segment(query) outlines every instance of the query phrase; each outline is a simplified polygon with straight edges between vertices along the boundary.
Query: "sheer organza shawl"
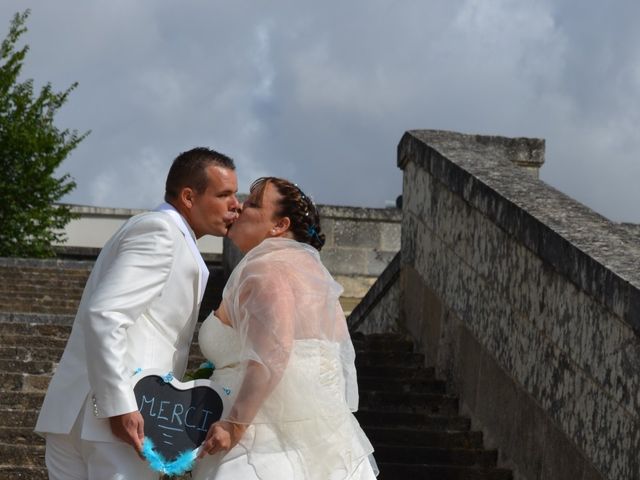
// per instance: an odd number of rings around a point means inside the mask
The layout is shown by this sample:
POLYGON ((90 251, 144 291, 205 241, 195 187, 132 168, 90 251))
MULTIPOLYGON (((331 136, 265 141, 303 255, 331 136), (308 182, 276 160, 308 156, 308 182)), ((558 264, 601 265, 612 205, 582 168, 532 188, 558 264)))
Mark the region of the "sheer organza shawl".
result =
POLYGON ((242 382, 228 420, 250 425, 238 445, 246 450, 249 462, 261 480, 280 480, 284 478, 319 480, 351 478, 355 472, 369 467, 369 461, 375 471, 371 445, 351 412, 357 410, 358 396, 354 350, 339 299, 342 289, 322 264, 318 252, 312 247, 293 240, 279 238, 265 240, 246 255, 233 272, 223 292, 223 307, 240 338, 242 382))
POLYGON ((357 410, 358 399, 357 380, 354 364, 355 355, 339 300, 342 289, 322 264, 318 252, 313 247, 290 239, 278 238, 266 240, 249 252, 234 270, 223 292, 223 305, 241 340, 241 357, 245 367, 245 377, 229 420, 240 423, 281 423, 337 415, 357 410))

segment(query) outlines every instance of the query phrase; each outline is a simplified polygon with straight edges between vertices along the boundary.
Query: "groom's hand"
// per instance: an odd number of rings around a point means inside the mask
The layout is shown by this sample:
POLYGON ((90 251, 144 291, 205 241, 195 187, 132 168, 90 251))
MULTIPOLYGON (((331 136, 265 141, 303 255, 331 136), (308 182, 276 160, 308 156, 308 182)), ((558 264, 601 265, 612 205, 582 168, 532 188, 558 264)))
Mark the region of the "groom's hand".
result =
POLYGON ((142 444, 144 437, 144 421, 142 416, 139 411, 132 412, 112 417, 109 417, 110 424, 112 432, 116 437, 133 446, 139 454, 141 454, 142 448, 142 444))

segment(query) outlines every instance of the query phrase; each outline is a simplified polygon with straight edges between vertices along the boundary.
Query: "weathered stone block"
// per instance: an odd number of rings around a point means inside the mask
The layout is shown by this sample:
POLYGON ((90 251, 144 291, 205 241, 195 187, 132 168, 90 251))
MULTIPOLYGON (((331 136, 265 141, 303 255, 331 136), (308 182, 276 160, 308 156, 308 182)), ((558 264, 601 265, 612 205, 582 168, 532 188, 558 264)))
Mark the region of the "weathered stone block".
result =
POLYGON ((366 250, 351 248, 339 248, 331 247, 329 248, 323 248, 320 254, 321 260, 328 270, 334 275, 357 275, 367 271, 367 267, 366 250))
POLYGON ((367 263, 366 270, 366 274, 376 277, 380 275, 389 264, 397 252, 393 251, 383 251, 376 249, 366 251, 366 259, 367 263))
POLYGON ((349 247, 367 249, 373 249, 380 248, 381 244, 381 235, 379 223, 375 222, 336 220, 334 224, 334 238, 335 244, 345 247, 349 247))
POLYGON ((334 232, 335 226, 335 219, 321 217, 320 223, 322 232, 325 236, 325 243, 323 248, 332 247, 336 246, 335 241, 335 236, 334 232))
POLYGON ((401 223, 383 223, 379 225, 381 240, 380 248, 384 251, 397 252, 401 249, 401 223))

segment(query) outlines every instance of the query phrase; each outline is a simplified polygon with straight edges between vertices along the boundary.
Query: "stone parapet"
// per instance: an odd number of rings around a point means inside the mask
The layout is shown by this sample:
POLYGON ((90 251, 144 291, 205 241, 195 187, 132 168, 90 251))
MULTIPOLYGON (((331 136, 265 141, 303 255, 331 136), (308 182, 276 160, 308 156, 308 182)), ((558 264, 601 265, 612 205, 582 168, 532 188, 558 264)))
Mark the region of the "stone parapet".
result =
POLYGON ((402 325, 417 339, 429 366, 433 366, 460 394, 462 407, 485 433, 488 442, 500 448, 502 462, 515 468, 516 478, 533 479, 576 478, 630 480, 640 477, 637 452, 640 442, 640 247, 635 230, 613 223, 523 171, 514 159, 542 158, 544 145, 541 140, 475 136, 436 131, 407 131, 398 147, 398 164, 404 170, 400 300, 402 325))

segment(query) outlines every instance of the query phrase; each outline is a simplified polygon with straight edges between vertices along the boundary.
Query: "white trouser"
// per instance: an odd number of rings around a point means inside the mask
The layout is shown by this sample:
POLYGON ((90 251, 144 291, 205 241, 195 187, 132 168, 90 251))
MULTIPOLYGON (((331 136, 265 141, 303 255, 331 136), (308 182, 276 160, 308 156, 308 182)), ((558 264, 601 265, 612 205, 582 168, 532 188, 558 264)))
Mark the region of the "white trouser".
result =
POLYGON ((69 434, 46 433, 46 445, 45 460, 50 480, 157 480, 160 476, 151 470, 144 461, 140 459, 133 448, 129 445, 124 443, 87 441, 80 438, 83 414, 80 414, 69 434))

